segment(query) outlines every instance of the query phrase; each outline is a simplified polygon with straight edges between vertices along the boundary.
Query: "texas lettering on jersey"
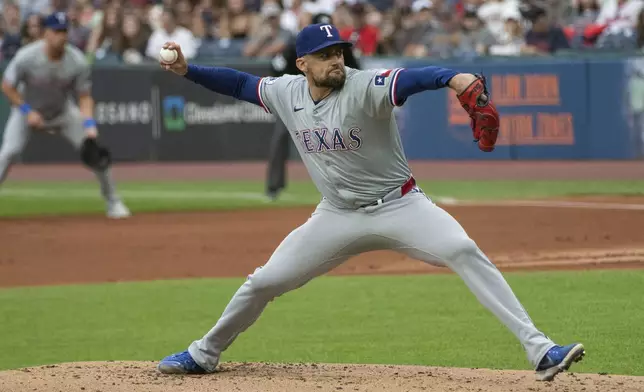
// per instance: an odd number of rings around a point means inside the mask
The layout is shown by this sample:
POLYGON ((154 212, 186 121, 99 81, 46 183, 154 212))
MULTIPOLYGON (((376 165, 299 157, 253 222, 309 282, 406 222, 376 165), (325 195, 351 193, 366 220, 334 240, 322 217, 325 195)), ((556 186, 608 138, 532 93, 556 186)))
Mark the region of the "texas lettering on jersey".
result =
POLYGON ((306 77, 299 75, 286 75, 276 78, 263 78, 257 87, 259 102, 267 111, 276 115, 284 122, 304 163, 309 170, 312 179, 324 197, 337 206, 354 208, 368 203, 380 197, 383 190, 394 189, 407 181, 411 173, 402 149, 402 144, 395 119, 392 115, 394 107, 401 103, 395 95, 395 86, 400 69, 387 70, 379 69, 361 71, 346 67, 346 82, 342 88, 334 91, 321 101, 314 101, 311 97, 306 77))
POLYGON ((346 136, 343 136, 343 132, 338 128, 331 130, 327 128, 312 129, 307 129, 299 131, 295 131, 295 136, 302 145, 306 153, 318 153, 342 151, 353 150, 358 150, 362 145, 362 140, 359 135, 362 130, 357 127, 353 127, 346 132, 346 136))

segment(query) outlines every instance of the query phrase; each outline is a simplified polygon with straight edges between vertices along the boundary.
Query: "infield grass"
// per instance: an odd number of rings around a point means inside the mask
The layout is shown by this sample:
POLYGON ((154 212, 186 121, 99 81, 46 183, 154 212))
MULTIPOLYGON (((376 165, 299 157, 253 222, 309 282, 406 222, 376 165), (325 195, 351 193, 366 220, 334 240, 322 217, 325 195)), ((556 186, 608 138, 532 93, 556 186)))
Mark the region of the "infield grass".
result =
MULTIPOLYGON (((240 337, 225 354, 223 361, 260 361, 410 364, 511 369, 531 369, 517 340, 487 311, 480 305, 456 275, 421 275, 417 276, 321 277, 271 303, 258 322, 240 337)), ((193 340, 202 336, 215 322, 242 279, 201 279, 131 283, 4 289, 0 290, 0 369, 70 361, 115 360, 157 360, 172 352, 183 350, 193 340)), ((640 293, 644 284, 644 271, 579 271, 551 273, 507 273, 506 277, 538 326, 558 343, 582 341, 587 347, 587 359, 574 367, 574 372, 605 372, 613 374, 644 375, 642 332, 644 308, 640 293)))
MULTIPOLYGON (((269 203, 263 195, 263 182, 253 181, 228 182, 224 181, 209 181, 205 182, 125 182, 117 184, 120 194, 133 212, 181 211, 279 207, 316 204, 321 197, 311 182, 292 182, 277 203, 269 203)), ((433 181, 419 183, 424 191, 434 199, 448 197, 463 200, 480 200, 538 198, 583 195, 644 195, 644 181, 433 181)), ((104 213, 104 204, 99 195, 98 185, 94 182, 38 182, 8 181, 0 190, 0 216, 56 215, 63 214, 104 213)))

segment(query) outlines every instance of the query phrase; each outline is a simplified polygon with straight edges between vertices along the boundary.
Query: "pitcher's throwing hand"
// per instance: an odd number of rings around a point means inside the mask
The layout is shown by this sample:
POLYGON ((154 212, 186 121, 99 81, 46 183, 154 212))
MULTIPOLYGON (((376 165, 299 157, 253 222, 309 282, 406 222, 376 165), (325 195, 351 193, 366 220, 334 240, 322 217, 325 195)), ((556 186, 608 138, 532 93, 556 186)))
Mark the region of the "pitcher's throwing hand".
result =
POLYGON ((181 76, 183 76, 187 73, 188 65, 184 56, 181 50, 180 45, 174 42, 167 42, 163 45, 163 49, 174 50, 177 52, 177 59, 171 64, 166 63, 159 59, 159 62, 162 68, 168 71, 170 71, 181 76))

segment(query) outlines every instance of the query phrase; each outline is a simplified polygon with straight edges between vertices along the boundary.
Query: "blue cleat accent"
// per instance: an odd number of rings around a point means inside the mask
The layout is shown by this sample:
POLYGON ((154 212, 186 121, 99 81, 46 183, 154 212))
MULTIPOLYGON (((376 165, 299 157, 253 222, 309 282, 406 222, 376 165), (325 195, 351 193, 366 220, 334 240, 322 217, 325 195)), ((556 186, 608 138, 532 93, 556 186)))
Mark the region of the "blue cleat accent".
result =
POLYGON ((161 373, 168 374, 203 374, 207 372, 204 369, 196 363, 187 350, 180 353, 173 354, 163 359, 158 365, 158 369, 161 373))
POLYGON ((552 381, 558 373, 568 370, 572 363, 581 361, 586 352, 583 345, 579 343, 576 343, 565 346, 555 346, 548 351, 539 364, 536 370, 537 376, 537 380, 542 381, 552 381))

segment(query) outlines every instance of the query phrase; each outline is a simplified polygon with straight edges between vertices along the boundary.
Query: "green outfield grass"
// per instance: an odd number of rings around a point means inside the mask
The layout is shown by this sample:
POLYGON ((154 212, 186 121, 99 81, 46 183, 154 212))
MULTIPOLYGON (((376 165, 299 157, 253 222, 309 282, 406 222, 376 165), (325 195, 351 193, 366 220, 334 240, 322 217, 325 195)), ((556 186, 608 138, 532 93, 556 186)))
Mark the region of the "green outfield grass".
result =
MULTIPOLYGON (((425 275, 386 277, 322 277, 272 303, 255 325, 242 335, 225 354, 224 361, 262 361, 411 364, 514 369, 530 369, 519 343, 490 313, 481 306, 456 275, 425 275)), ((157 360, 172 352, 181 350, 211 327, 243 279, 204 279, 151 282, 7 289, 0 290, 0 369, 70 361, 111 360, 157 360)), ((644 375, 644 350, 641 327, 644 323, 644 303, 639 295, 644 284, 644 271, 590 271, 549 273, 507 273, 507 278, 539 327, 559 343, 582 341, 587 347, 587 358, 573 370, 579 372, 644 375)))
MULTIPOLYGON (((314 205, 320 200, 320 195, 311 182, 293 182, 278 203, 268 203, 264 197, 262 181, 243 181, 239 182, 209 181, 205 182, 153 182, 119 183, 120 192, 130 208, 135 212, 230 209, 239 208, 261 208, 281 206, 314 205)), ((644 195, 644 181, 432 181, 420 183, 425 192, 436 198, 447 197, 469 200, 535 198, 580 195, 644 195)), ((0 190, 0 216, 13 216, 91 213, 102 213, 105 207, 99 196, 97 183, 91 182, 29 182, 9 181, 0 190)))
MULTIPOLYGON (((517 340, 482 307, 455 275, 400 277, 323 277, 273 303, 252 329, 242 335, 226 354, 224 361, 256 361, 384 363, 519 369, 530 369, 517 340)), ((6 289, 0 289, 0 369, 70 361, 105 360, 157 360, 170 353, 181 350, 212 326, 242 279, 200 279, 133 283, 6 289)), ((637 295, 644 283, 644 271, 594 271, 590 272, 514 273, 505 275, 539 327, 561 344, 579 340, 587 345, 588 357, 574 371, 644 375, 644 348, 641 344, 641 326, 644 322, 644 304, 637 295)), ((320 197, 310 182, 293 182, 278 203, 266 203, 261 182, 211 182, 155 182, 119 183, 122 195, 134 212, 279 207, 316 204, 320 197)), ((644 195, 644 181, 436 181, 420 183, 430 196, 461 199, 507 199, 585 195, 644 195)), ((48 183, 12 181, 0 188, 0 217, 51 214, 103 213, 103 206, 95 182, 48 183)))

